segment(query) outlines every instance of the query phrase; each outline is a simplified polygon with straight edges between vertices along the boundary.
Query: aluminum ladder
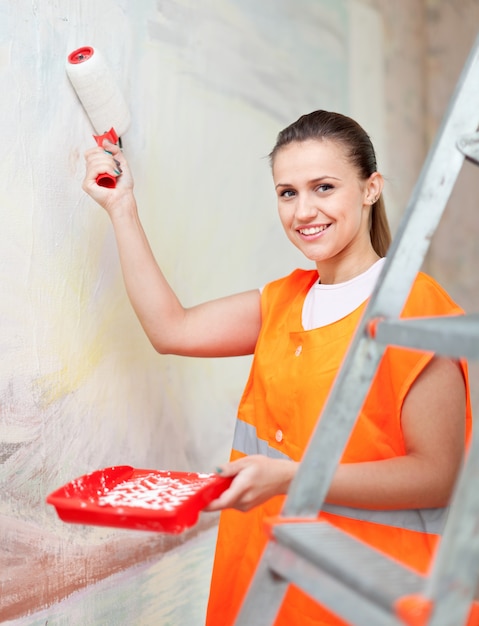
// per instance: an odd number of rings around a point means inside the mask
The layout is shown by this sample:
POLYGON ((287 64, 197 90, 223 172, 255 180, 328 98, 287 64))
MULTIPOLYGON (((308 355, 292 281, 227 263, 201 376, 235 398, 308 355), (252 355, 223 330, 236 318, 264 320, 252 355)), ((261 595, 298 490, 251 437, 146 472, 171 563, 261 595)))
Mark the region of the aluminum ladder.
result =
POLYGON ((316 519, 382 355, 388 344, 434 351, 442 355, 479 359, 479 315, 404 320, 399 317, 417 273, 421 267, 465 158, 479 165, 479 35, 464 67, 435 140, 427 157, 378 281, 291 486, 280 517, 271 522, 269 540, 236 621, 235 626, 265 626, 273 624, 289 584, 293 584, 351 624, 358 626, 457 626, 465 624, 479 578, 479 428, 474 428, 466 461, 455 486, 445 530, 433 563, 427 576, 419 575, 323 521, 316 519))

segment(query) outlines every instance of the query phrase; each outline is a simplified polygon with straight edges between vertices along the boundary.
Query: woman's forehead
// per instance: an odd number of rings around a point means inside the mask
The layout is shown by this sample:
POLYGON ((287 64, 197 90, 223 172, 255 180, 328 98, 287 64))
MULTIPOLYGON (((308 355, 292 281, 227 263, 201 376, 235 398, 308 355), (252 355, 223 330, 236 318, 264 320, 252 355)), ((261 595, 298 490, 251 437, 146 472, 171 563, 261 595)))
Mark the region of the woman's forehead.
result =
POLYGON ((346 149, 342 143, 329 140, 320 140, 312 139, 307 141, 297 142, 292 142, 282 147, 275 156, 273 167, 273 175, 275 179, 279 176, 283 176, 289 173, 290 175, 311 172, 318 176, 332 175, 333 172, 353 167, 347 157, 346 149))

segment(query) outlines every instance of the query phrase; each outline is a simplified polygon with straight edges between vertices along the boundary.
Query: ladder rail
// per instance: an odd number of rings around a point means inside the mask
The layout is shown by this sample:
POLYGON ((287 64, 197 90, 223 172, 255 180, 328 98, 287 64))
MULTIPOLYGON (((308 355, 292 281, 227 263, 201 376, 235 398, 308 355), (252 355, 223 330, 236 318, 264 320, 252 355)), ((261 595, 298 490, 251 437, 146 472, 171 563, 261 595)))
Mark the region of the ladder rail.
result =
POLYGON ((240 611, 235 620, 235 624, 239 625, 250 626, 254 624, 265 626, 273 624, 287 590, 289 582, 287 578, 273 571, 270 567, 270 562, 275 561, 275 555, 277 546, 270 542, 266 547, 263 554, 250 585, 250 592, 247 596, 247 601, 243 602, 240 611))
POLYGON ((479 490, 477 486, 479 482, 479 428, 473 428, 469 454, 456 485, 447 522, 429 576, 426 580, 424 595, 435 600, 435 610, 428 626, 448 626, 451 622, 446 621, 444 616, 454 615, 454 624, 465 624, 470 606, 463 599, 473 599, 479 580, 479 490))

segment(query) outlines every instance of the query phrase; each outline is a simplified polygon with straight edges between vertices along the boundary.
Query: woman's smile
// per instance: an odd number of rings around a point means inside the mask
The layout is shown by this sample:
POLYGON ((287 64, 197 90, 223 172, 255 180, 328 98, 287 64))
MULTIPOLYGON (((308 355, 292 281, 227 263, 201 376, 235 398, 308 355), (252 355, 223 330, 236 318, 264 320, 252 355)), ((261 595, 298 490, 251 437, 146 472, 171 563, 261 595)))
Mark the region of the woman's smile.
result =
POLYGON ((321 224, 323 225, 303 226, 296 229, 302 239, 305 241, 314 241, 323 236, 325 232, 330 226, 330 224, 321 224))

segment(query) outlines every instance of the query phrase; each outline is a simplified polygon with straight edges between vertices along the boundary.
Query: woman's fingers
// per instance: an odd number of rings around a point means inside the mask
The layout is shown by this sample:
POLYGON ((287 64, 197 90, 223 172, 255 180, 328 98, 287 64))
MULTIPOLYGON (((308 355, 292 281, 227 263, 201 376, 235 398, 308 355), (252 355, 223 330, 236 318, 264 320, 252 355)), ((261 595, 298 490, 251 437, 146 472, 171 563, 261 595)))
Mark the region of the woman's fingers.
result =
POLYGON ((133 180, 130 173, 127 162, 119 146, 104 139, 102 146, 89 149, 85 153, 86 171, 83 183, 83 190, 102 206, 107 209, 117 200, 123 191, 131 192, 133 185, 133 180))
POLYGON ((226 508, 233 508, 243 511, 247 511, 272 497, 285 494, 297 468, 297 464, 287 460, 281 460, 268 458, 261 455, 251 455, 226 464, 217 469, 219 475, 227 477, 234 477, 230 487, 208 506, 205 510, 210 511, 216 511, 226 508))

